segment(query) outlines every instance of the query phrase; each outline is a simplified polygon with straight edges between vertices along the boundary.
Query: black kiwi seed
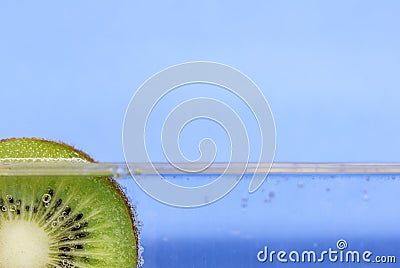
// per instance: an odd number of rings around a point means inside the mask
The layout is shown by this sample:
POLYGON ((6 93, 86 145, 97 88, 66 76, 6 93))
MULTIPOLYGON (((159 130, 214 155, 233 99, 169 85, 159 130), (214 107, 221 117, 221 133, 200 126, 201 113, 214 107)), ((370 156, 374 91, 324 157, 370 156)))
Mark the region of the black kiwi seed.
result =
POLYGON ((75 227, 72 228, 71 231, 77 231, 83 228, 87 227, 88 223, 86 222, 82 224, 79 224, 79 226, 75 227))
POLYGON ((67 246, 63 247, 60 247, 59 250, 62 251, 67 252, 71 251, 70 247, 65 247, 67 246))
POLYGON ((50 219, 54 214, 59 207, 60 207, 62 203, 62 199, 58 199, 52 208, 51 207, 48 213, 47 212, 46 220, 50 219))
POLYGON ((79 221, 81 218, 82 220, 83 214, 81 213, 79 214, 78 214, 74 220, 75 221, 79 221))
POLYGON ((68 206, 67 206, 64 211, 65 216, 69 216, 70 212, 71 212, 71 208, 68 206))
POLYGON ((8 196, 6 197, 9 203, 12 204, 14 201, 12 196, 8 196))

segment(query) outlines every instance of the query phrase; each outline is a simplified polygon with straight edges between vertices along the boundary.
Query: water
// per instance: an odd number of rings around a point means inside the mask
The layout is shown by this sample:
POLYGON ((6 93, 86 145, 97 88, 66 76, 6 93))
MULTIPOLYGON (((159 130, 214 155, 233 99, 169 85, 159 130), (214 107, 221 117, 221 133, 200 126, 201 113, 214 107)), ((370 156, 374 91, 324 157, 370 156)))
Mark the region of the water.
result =
MULTIPOLYGON (((13 175, 77 175, 81 174, 102 175, 114 175, 125 190, 132 204, 135 208, 140 227, 140 243, 143 248, 144 268, 159 267, 165 268, 194 267, 371 267, 398 267, 400 260, 400 170, 398 165, 288 165, 275 165, 267 179, 255 193, 249 194, 248 189, 253 169, 249 170, 233 190, 217 202, 197 208, 181 208, 169 206, 155 200, 141 190, 123 165, 101 164, 85 164, 81 166, 76 164, 72 166, 42 165, 27 166, 7 165, 0 166, 0 174, 8 176, 13 175)), ((159 170, 163 171, 165 179, 178 185, 187 186, 203 185, 216 179, 221 169, 217 166, 211 168, 211 173, 194 174, 190 175, 170 170, 163 166, 158 166, 159 170)), ((158 178, 144 167, 138 167, 135 173, 136 178, 150 180, 158 178)), ((233 181, 240 178, 235 170, 231 170, 230 175, 233 181)))
MULTIPOLYGON (((270 174, 267 180, 258 191, 252 194, 248 194, 249 174, 245 176, 229 194, 215 203, 197 208, 178 208, 169 206, 156 201, 143 192, 132 180, 121 180, 137 210, 142 226, 140 234, 145 268, 156 267, 321 267, 397 267, 400 260, 400 176, 395 174, 293 174, 270 174), (257 255, 267 247, 269 256, 271 251, 286 251, 286 256, 279 261, 276 254, 272 256, 272 263, 269 257, 263 262, 265 254, 257 255), (396 257, 396 263, 375 263, 375 256, 389 262, 393 262, 396 257), (312 254, 308 262, 308 252, 301 258, 304 251, 315 251, 315 263, 312 254), (373 254, 363 261, 362 254, 369 251, 373 254), (332 252, 330 261, 328 252, 321 258, 322 251, 329 251, 330 247, 332 252), (337 243, 346 243, 347 247, 340 250, 337 243), (361 261, 357 262, 357 255, 352 259, 353 254, 358 254, 361 261), (298 252, 299 258, 295 259, 298 252)), ((193 176, 175 174, 164 177, 175 184, 186 185, 203 184, 212 181, 217 176, 204 174, 193 176)), ((146 179, 152 179, 147 174, 146 179)))

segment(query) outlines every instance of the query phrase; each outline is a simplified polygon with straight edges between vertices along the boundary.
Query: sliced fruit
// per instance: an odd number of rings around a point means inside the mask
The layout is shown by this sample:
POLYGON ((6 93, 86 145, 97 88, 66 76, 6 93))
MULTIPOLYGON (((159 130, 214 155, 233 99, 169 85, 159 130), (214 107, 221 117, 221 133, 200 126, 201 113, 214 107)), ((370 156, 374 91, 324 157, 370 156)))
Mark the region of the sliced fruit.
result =
MULTIPOLYGON (((138 234, 132 209, 129 205, 126 197, 114 179, 107 177, 85 176, 20 176, 16 177, 4 176, 0 175, 0 267, 10 268, 63 267, 136 267, 138 262, 138 234)), ((12 162, 31 161, 94 161, 87 155, 66 144, 37 139, 9 139, 0 141, 0 161, 12 162)))

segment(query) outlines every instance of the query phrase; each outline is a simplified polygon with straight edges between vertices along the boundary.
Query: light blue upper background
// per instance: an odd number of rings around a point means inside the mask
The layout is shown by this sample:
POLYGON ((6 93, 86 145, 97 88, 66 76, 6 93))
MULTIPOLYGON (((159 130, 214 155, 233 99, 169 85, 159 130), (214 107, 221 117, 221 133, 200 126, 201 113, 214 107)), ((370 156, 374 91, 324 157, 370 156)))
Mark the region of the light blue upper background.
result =
MULTIPOLYGON (((135 3, 131 1, 24 1, 0 2, 0 108, 1 120, 0 137, 32 136, 64 141, 86 151, 99 161, 123 161, 121 131, 126 107, 138 87, 152 75, 169 66, 188 61, 201 60, 214 61, 230 65, 246 74, 260 87, 268 101, 275 118, 277 134, 276 161, 361 161, 400 162, 400 74, 400 1, 337 0, 333 1, 202 1, 198 3, 181 1, 135 3)), ((197 144, 191 148, 192 139, 215 135, 216 143, 225 136, 214 125, 204 128, 204 122, 187 128, 182 141, 182 149, 189 158, 197 158, 197 144)), ((174 94, 178 99, 196 92, 200 97, 204 93, 199 90, 174 94)), ((219 160, 223 161, 225 142, 221 141, 219 160)), ((159 138, 158 126, 151 127, 155 141, 159 138)), ((176 103, 176 99, 170 96, 163 105, 176 103)), ((152 152, 155 160, 162 160, 162 153, 152 152)), ((237 103, 237 112, 241 114, 242 107, 237 103)))

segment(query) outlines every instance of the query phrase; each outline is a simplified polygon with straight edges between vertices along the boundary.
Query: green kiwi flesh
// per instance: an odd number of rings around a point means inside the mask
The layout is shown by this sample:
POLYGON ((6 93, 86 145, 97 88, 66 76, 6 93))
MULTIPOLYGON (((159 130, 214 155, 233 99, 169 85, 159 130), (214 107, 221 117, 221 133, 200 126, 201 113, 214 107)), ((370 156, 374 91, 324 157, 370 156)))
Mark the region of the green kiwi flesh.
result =
MULTIPOLYGON (((133 212, 119 186, 112 178, 91 176, 25 176, 13 177, 0 175, 0 268, 10 268, 73 267, 137 267, 138 259, 138 235, 133 212)), ((89 156, 65 144, 37 139, 21 138, 23 139, 9 139, 0 141, 0 160, 15 161, 45 161, 49 159, 63 161, 93 161, 89 156)))

